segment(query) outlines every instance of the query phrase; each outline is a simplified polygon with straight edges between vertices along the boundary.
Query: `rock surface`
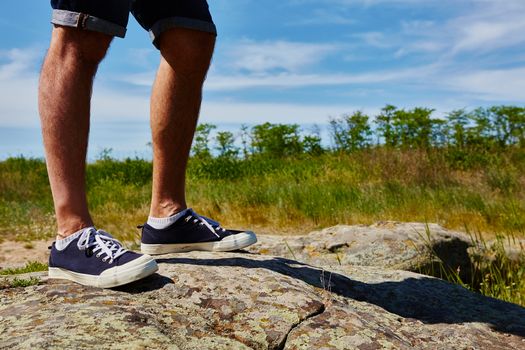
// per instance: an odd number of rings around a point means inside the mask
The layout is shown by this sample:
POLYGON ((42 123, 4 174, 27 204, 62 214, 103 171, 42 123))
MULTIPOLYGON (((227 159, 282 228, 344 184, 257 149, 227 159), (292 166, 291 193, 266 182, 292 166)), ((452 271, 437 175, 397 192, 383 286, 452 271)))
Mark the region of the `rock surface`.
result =
POLYGON ((338 266, 374 266, 413 271, 419 271, 424 265, 433 264, 432 259, 439 259, 447 265, 454 268, 460 267, 461 272, 470 269, 470 262, 468 251, 471 241, 467 235, 459 232, 447 230, 436 224, 385 222, 380 222, 370 226, 360 225, 350 226, 340 225, 313 232, 303 236, 281 236, 273 235, 261 236, 258 244, 249 248, 250 253, 265 254, 285 257, 317 266, 333 267, 338 266))
POLYGON ((443 281, 409 272, 369 266, 339 265, 331 272, 283 258, 239 253, 194 253, 170 255, 159 257, 159 273, 139 282, 111 290, 96 289, 58 280, 43 281, 40 285, 24 288, 13 288, 0 291, 0 349, 287 349, 501 349, 525 349, 525 308, 478 295, 443 281))

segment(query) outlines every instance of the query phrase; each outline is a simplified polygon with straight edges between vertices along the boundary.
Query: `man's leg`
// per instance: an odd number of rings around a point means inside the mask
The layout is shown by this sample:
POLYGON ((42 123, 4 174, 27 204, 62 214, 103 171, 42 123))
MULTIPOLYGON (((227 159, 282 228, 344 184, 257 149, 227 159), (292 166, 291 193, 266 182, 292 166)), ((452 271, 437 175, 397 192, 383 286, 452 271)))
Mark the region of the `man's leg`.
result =
POLYGON ((59 238, 67 236, 85 227, 93 226, 87 205, 85 181, 85 162, 89 129, 90 101, 93 81, 98 65, 103 58, 110 44, 112 37, 101 33, 57 26, 53 30, 51 42, 41 73, 39 89, 39 107, 48 173, 54 202, 59 238))
POLYGON ((66 279, 90 286, 109 288, 132 282, 150 275, 158 269, 156 262, 150 256, 133 253, 123 248, 120 243, 105 232, 94 228, 87 206, 85 179, 85 166, 89 127, 90 103, 93 80, 99 63, 105 55, 112 37, 104 34, 72 28, 56 27, 53 31, 51 43, 41 74, 39 94, 39 103, 48 172, 54 201, 58 228, 58 238, 51 248, 48 274, 50 278, 66 279))
POLYGON ((154 159, 153 164, 153 184, 150 216, 158 218, 168 217, 186 208, 185 191, 185 177, 186 167, 200 108, 202 93, 202 86, 211 61, 216 35, 205 32, 181 28, 173 28, 163 33, 159 39, 159 44, 161 52, 161 62, 153 88, 151 103, 151 126, 152 130, 154 159))
POLYGON ((150 215, 147 222, 142 228, 141 252, 152 255, 198 250, 215 251, 229 251, 241 249, 257 242, 255 234, 250 231, 225 230, 217 222, 202 217, 186 207, 185 192, 185 175, 187 162, 200 107, 203 83, 209 66, 214 47, 215 35, 202 31, 184 29, 176 27, 161 34, 158 43, 161 51, 162 59, 152 92, 151 117, 154 156, 152 201, 150 215))

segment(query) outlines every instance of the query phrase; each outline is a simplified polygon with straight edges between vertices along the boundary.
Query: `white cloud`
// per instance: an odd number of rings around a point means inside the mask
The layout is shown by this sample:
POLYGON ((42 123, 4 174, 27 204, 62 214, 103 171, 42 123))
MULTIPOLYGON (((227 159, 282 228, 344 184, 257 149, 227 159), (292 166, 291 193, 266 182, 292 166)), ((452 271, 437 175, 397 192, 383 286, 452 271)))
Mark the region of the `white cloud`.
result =
POLYGON ((132 93, 124 90, 110 88, 102 84, 95 84, 92 100, 92 116, 94 121, 111 121, 128 120, 132 121, 141 120, 148 120, 149 116, 149 95, 146 93, 142 94, 132 93))
POLYGON ((0 60, 6 62, 0 65, 0 80, 4 81, 9 79, 18 78, 22 76, 26 77, 29 73, 33 73, 33 68, 36 61, 42 54, 41 50, 34 48, 26 48, 24 49, 15 48, 5 51, 0 51, 0 60))
POLYGON ((525 42, 525 37, 523 34, 525 31, 525 16, 522 15, 525 13, 525 1, 520 13, 508 12, 494 15, 484 14, 483 18, 470 17, 460 18, 450 24, 450 28, 458 33, 455 44, 453 47, 453 52, 469 51, 474 52, 485 52, 517 45, 525 42))
POLYGON ((320 62, 328 55, 338 51, 338 45, 327 43, 313 43, 293 42, 281 40, 273 41, 260 41, 244 40, 227 49, 228 56, 231 60, 231 66, 237 70, 245 70, 251 72, 258 73, 275 70, 288 71, 296 71, 320 62))
POLYGON ((155 78, 156 71, 151 70, 140 73, 125 74, 121 75, 113 76, 113 80, 126 83, 137 86, 142 86, 151 87, 155 78))
POLYGON ((38 77, 35 67, 38 58, 42 56, 42 51, 32 47, 23 49, 16 48, 9 50, 0 52, 0 94, 0 125, 10 126, 27 125, 38 125, 37 93, 38 77))
POLYGON ((296 20, 292 20, 287 24, 292 26, 309 25, 351 25, 357 22, 349 13, 343 12, 339 9, 323 8, 313 9, 310 16, 306 16, 296 20))
POLYGON ((263 76, 245 75, 236 75, 226 76, 222 75, 210 76, 205 86, 206 89, 212 91, 220 91, 237 90, 249 88, 274 87, 281 88, 302 88, 320 86, 359 85, 390 83, 409 81, 413 82, 422 80, 435 72, 436 66, 422 66, 413 68, 394 70, 376 71, 367 73, 349 74, 345 73, 333 74, 305 74, 283 73, 263 76))
POLYGON ((156 64, 158 61, 157 55, 158 51, 149 47, 145 48, 131 48, 127 50, 127 58, 128 62, 139 67, 146 68, 150 68, 153 60, 156 64))
MULTIPOLYGON (((43 55, 43 50, 31 47, 29 48, 15 48, 5 51, 0 51, 0 126, 39 126, 39 119, 37 99, 39 73, 37 64, 43 55)), ((100 119, 105 121, 114 119, 118 120, 148 118, 149 112, 149 96, 135 95, 115 89, 111 89, 96 81, 94 90, 92 114, 95 120, 100 119)))
POLYGON ((429 20, 412 20, 408 21, 406 20, 402 20, 401 23, 401 28, 403 32, 408 33, 416 33, 423 30, 427 30, 435 27, 436 23, 435 21, 429 20))
MULTIPOLYGON (((394 69, 353 74, 345 73, 334 74, 304 73, 249 74, 241 74, 225 75, 214 72, 209 76, 205 85, 205 90, 219 92, 243 91, 247 89, 266 89, 270 88, 283 89, 310 88, 326 86, 347 86, 354 90, 367 86, 373 86, 388 90, 388 86, 405 87, 410 86, 417 90, 416 86, 424 87, 468 96, 470 100, 479 100, 494 101, 498 103, 509 102, 517 102, 525 100, 525 68, 487 70, 441 64, 430 64, 421 66, 402 69, 394 69)), ((134 85, 151 86, 153 72, 143 74, 124 77, 123 80, 134 85)), ((108 98, 108 104, 112 102, 113 98, 108 98)), ((259 108, 258 104, 248 104, 255 106, 259 108)), ((241 103, 240 108, 246 107, 241 103)))
POLYGON ((375 31, 367 32, 350 35, 359 39, 366 45, 370 47, 386 48, 392 47, 394 43, 391 40, 391 38, 387 37, 384 33, 375 31))
MULTIPOLYGON (((323 73, 316 69, 308 71, 306 66, 313 63, 303 61, 299 66, 284 64, 288 71, 271 71, 275 64, 263 64, 251 71, 239 69, 229 74, 220 67, 216 67, 210 74, 205 86, 206 91, 228 93, 250 89, 291 89, 336 86, 348 86, 349 93, 356 93, 364 88, 380 88, 385 91, 402 88, 417 94, 419 87, 447 92, 463 102, 483 100, 496 103, 525 101, 525 66, 506 69, 484 69, 480 66, 431 64, 398 69, 373 70, 362 73, 353 73, 346 71, 338 73, 323 73)), ((37 97, 38 73, 36 63, 43 52, 34 48, 0 51, 0 126, 38 126, 37 97)), ((267 121, 278 122, 289 117, 286 122, 303 123, 325 121, 328 115, 337 115, 365 107, 372 111, 375 106, 358 106, 342 103, 326 104, 321 101, 311 101, 307 104, 291 100, 287 103, 234 101, 230 102, 207 100, 203 107, 203 119, 214 123, 233 122, 249 122, 257 123, 267 121)), ((112 88, 109 80, 96 80, 92 108, 94 121, 114 121, 147 120, 149 116, 149 97, 146 89, 112 88)), ((120 76, 115 79, 133 86, 151 86, 154 75, 153 70, 137 75, 120 76)), ((377 101, 379 107, 386 101, 377 101)))
POLYGON ((398 53, 439 52, 447 58, 461 53, 465 53, 477 55, 525 43, 525 15, 525 1, 519 0, 494 0, 490 1, 478 0, 469 0, 468 13, 454 16, 440 23, 433 21, 401 21, 401 32, 390 36, 390 40, 399 46, 398 53))
POLYGON ((0 79, 0 125, 5 126, 17 126, 38 125, 39 121, 37 102, 37 91, 38 79, 36 75, 32 77, 18 78, 8 80, 0 79))
POLYGON ((445 44, 440 42, 429 40, 418 40, 412 42, 408 45, 406 45, 400 48, 394 53, 394 57, 398 59, 413 53, 432 53, 437 54, 442 53, 446 46, 445 44))
POLYGON ((520 102, 525 101, 525 67, 520 67, 511 69, 480 70, 469 72, 455 76, 450 76, 444 84, 457 91, 469 93, 477 99, 491 101, 499 101, 520 102))
MULTIPOLYGON (((205 90, 212 91, 232 91, 250 88, 263 88, 267 87, 278 88, 306 88, 320 86, 359 85, 404 82, 411 82, 422 81, 437 73, 439 67, 436 65, 429 65, 402 69, 397 69, 350 74, 348 73, 304 73, 306 74, 285 72, 281 73, 253 74, 248 74, 236 73, 231 75, 219 74, 215 72, 210 73, 205 84, 205 90)), ((134 85, 150 87, 152 84, 154 72, 147 72, 147 73, 127 75, 117 78, 120 80, 134 85)))
POLYGON ((411 5, 415 4, 422 5, 430 5, 437 4, 453 0, 291 0, 291 3, 300 4, 308 3, 325 4, 335 4, 349 6, 371 6, 387 4, 394 5, 411 5))
POLYGON ((421 54, 428 59, 428 54, 432 54, 434 61, 453 59, 461 54, 474 56, 476 57, 525 44, 525 15, 525 0, 466 0, 460 3, 445 0, 441 1, 401 0, 397 1, 383 0, 326 0, 327 3, 362 7, 379 5, 406 6, 416 10, 420 10, 428 6, 437 6, 447 10, 449 14, 448 18, 442 19, 399 19, 399 30, 392 30, 392 24, 396 25, 394 20, 391 24, 388 31, 365 31, 351 36, 361 40, 357 42, 361 49, 378 48, 391 50, 392 56, 399 59, 408 55, 416 56, 421 54))

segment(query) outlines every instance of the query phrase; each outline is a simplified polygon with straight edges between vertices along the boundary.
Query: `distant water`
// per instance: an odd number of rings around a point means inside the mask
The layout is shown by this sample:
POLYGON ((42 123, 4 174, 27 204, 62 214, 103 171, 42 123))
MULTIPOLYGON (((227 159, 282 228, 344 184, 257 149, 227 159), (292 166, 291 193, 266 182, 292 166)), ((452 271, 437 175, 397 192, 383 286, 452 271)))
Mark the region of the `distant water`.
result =
MULTIPOLYGON (((93 123, 91 127, 88 151, 88 161, 94 161, 106 149, 111 149, 111 156, 118 159, 123 159, 127 157, 135 158, 152 159, 152 154, 151 147, 147 145, 151 140, 149 121, 134 122, 115 122, 93 123)), ((20 156, 42 158, 44 157, 41 132, 38 127, 0 127, 0 161, 10 157, 20 156)), ((226 123, 217 125, 216 131, 230 131, 237 135, 240 131, 241 123, 226 123)), ((328 129, 324 126, 320 126, 324 145, 326 145, 329 139, 328 129)), ((310 131, 313 125, 302 125, 303 130, 310 131)))

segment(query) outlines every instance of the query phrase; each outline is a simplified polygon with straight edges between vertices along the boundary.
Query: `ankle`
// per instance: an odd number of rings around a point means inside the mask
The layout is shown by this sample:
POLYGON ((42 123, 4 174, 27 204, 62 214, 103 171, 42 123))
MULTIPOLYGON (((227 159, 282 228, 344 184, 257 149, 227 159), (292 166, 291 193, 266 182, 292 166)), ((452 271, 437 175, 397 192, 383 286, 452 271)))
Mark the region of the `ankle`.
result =
POLYGON ((82 235, 86 230, 91 229, 96 229, 93 226, 89 227, 83 228, 65 237, 61 236, 57 236, 55 243, 55 246, 57 250, 63 250, 73 241, 82 235))
POLYGON ((64 224, 59 225, 58 228, 56 239, 58 240, 60 239, 64 239, 86 228, 92 227, 94 226, 92 222, 90 221, 81 221, 83 222, 79 222, 64 224))
POLYGON ((168 217, 173 216, 188 208, 185 202, 164 201, 160 203, 151 205, 149 216, 156 218, 164 218, 168 217))

